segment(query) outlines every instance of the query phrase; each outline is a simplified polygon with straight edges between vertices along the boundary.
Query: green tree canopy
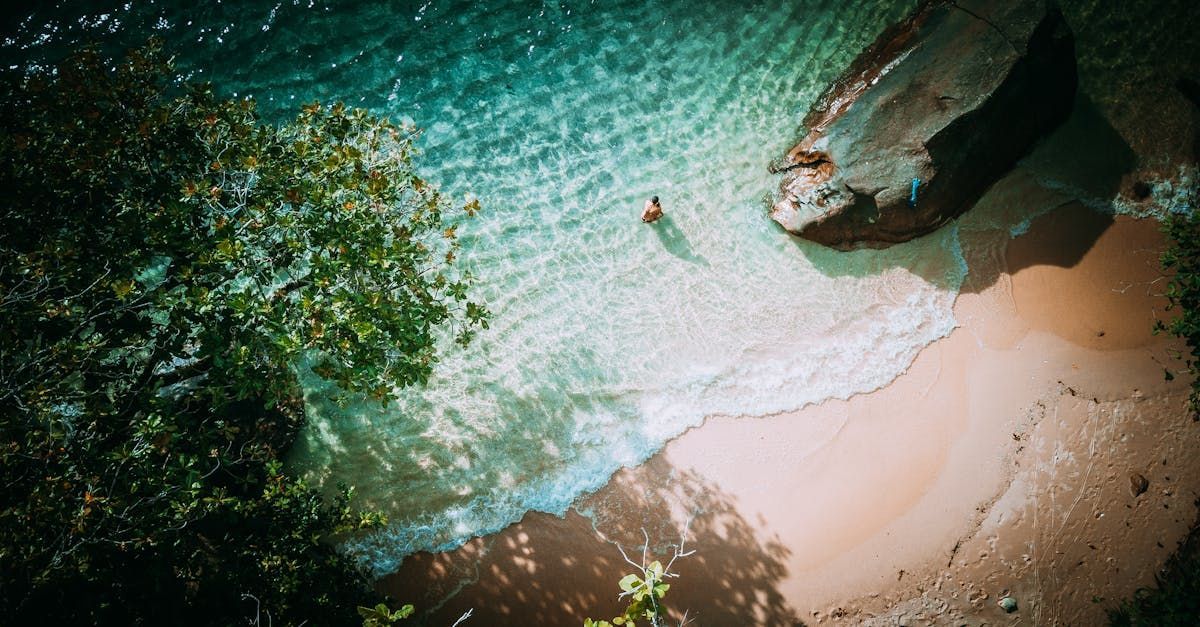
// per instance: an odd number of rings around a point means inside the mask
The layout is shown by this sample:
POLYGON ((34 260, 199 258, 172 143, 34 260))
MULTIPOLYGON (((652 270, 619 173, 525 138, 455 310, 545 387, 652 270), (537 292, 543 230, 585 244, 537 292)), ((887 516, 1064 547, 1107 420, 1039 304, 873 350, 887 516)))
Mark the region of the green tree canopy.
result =
POLYGON ((279 126, 260 123, 251 102, 220 99, 208 86, 179 84, 157 45, 115 61, 88 49, 52 69, 0 76, 0 451, 0 614, 90 622, 193 622, 225 624, 260 608, 292 622, 353 622, 355 604, 370 598, 351 566, 318 541, 329 534, 380 523, 378 516, 352 514, 347 494, 331 503, 281 471, 278 461, 304 420, 294 368, 302 359, 345 391, 386 400, 399 388, 428 378, 443 338, 465 342, 489 320, 487 310, 467 297, 471 278, 455 266, 458 223, 478 210, 476 201, 455 207, 413 171, 415 129, 341 106, 305 105, 296 120, 279 126))

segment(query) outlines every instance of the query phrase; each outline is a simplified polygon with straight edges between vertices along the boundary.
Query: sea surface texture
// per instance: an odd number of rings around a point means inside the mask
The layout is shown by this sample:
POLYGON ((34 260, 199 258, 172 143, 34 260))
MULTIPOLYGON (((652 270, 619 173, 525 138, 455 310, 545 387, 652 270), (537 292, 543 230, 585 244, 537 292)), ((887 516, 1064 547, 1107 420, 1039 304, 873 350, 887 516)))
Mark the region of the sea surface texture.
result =
MULTIPOLYGON (((323 485, 352 484, 362 506, 383 509, 392 521, 385 532, 347 542, 346 548, 377 573, 386 573, 414 551, 449 549, 476 535, 497 531, 533 510, 561 513, 580 495, 603 485, 615 470, 644 461, 672 437, 716 414, 760 416, 877 389, 906 369, 919 350, 955 327, 951 306, 965 273, 956 227, 882 251, 835 252, 795 239, 767 219, 766 209, 779 181, 766 168, 800 137, 799 121, 822 87, 889 23, 903 16, 915 3, 873 1, 655 2, 604 0, 589 2, 288 2, 114 3, 109 11, 64 4, 14 19, 2 49, 6 59, 49 57, 74 42, 96 37, 116 48, 162 35, 184 72, 232 97, 254 97, 266 120, 284 120, 303 102, 340 100, 422 126, 420 172, 460 201, 478 197, 486 212, 461 229, 465 262, 479 278, 477 296, 494 311, 494 324, 466 350, 448 347, 433 380, 385 407, 367 401, 340 408, 324 400, 320 381, 306 375, 312 421, 292 454, 293 468, 323 485), (658 194, 667 216, 651 226, 637 219, 644 200, 658 194)), ((1063 157, 1051 151, 1041 156, 1044 179, 1054 181, 1063 157)), ((1107 20, 1104 10, 1088 3, 1076 13, 1107 20)), ((1100 205, 1111 199, 1112 189, 1094 191, 1100 205)))

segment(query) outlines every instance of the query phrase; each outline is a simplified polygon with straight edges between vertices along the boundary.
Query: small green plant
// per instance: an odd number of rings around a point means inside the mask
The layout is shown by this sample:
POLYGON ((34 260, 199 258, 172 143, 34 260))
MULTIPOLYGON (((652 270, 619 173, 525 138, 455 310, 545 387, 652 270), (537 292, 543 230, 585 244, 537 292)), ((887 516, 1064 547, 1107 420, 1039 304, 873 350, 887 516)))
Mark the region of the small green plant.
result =
MULTIPOLYGON (((382 602, 373 607, 358 606, 357 612, 363 619, 362 627, 389 627, 411 616, 414 612, 414 605, 407 604, 392 612, 387 605, 382 602)), ((455 621, 451 627, 457 627, 470 618, 473 612, 473 608, 468 610, 455 621)))
MULTIPOLYGON (((648 562, 649 538, 643 528, 643 535, 645 539, 640 563, 632 561, 622 546, 617 544, 618 549, 627 563, 635 568, 635 572, 625 575, 618 583, 621 590, 618 599, 630 598, 630 602, 621 615, 608 620, 594 620, 588 617, 583 622, 584 627, 636 627, 638 621, 646 619, 651 627, 666 627, 667 610, 662 600, 671 587, 665 582, 666 578, 679 576, 670 570, 677 559, 692 555, 695 551, 685 551, 687 529, 686 525, 680 543, 674 546, 674 554, 665 566, 658 560, 648 562)), ((688 620, 686 611, 679 624, 682 626, 688 620)))
POLYGON ((392 625, 412 615, 414 611, 414 605, 407 604, 392 612, 385 603, 380 603, 373 607, 369 607, 359 606, 357 609, 358 613, 363 619, 363 627, 386 627, 392 625))

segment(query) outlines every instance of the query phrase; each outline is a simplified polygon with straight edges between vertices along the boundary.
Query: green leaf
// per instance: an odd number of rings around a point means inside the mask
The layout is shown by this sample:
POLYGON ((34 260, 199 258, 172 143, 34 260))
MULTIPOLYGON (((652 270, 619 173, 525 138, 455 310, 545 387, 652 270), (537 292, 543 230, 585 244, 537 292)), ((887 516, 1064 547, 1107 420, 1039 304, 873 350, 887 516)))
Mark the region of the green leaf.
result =
POLYGON ((112 290, 119 300, 125 300, 130 295, 133 290, 135 283, 132 279, 126 279, 128 280, 115 281, 111 283, 112 290))
POLYGON ((618 584, 621 590, 628 592, 632 592, 634 589, 643 585, 642 579, 635 574, 628 574, 621 579, 618 584))

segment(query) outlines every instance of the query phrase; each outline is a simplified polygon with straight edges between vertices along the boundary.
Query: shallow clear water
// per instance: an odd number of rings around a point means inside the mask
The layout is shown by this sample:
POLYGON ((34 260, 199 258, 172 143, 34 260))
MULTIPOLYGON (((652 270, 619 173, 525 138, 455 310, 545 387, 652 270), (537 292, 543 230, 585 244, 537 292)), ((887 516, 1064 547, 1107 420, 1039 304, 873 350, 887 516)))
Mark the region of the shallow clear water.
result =
POLYGON ((765 164, 793 142, 797 118, 818 88, 905 7, 843 7, 840 12, 762 5, 750 10, 598 3, 575 9, 533 10, 518 5, 458 13, 425 10, 419 35, 388 51, 388 82, 363 74, 390 91, 384 109, 402 112, 427 129, 423 163, 449 193, 479 195, 488 213, 465 232, 466 257, 481 280, 481 294, 495 312, 495 324, 468 351, 449 353, 432 384, 384 410, 367 403, 345 411, 314 402, 316 421, 293 455, 295 464, 319 478, 352 482, 372 505, 383 506, 396 524, 390 532, 355 545, 381 570, 413 550, 448 547, 474 534, 501 528, 532 509, 561 513, 579 493, 599 487, 616 468, 641 462, 672 436, 714 414, 763 414, 879 387, 899 373, 921 347, 952 329, 950 303, 961 276, 952 233, 891 251, 840 255, 796 243, 765 217, 765 198, 776 185, 765 164), (651 227, 637 220, 644 199, 660 195, 668 216, 651 227), (907 270, 919 258, 926 267, 925 278, 907 270))
POLYGON ((162 27, 196 41, 181 65, 240 96, 254 94, 269 117, 312 98, 341 98, 411 120, 424 128, 422 169, 449 194, 480 197, 487 213, 463 231, 464 257, 480 279, 480 295, 495 313, 494 325, 466 351, 450 350, 431 384, 384 409, 371 402, 340 409, 322 401, 319 382, 310 380, 312 421, 292 455, 294 467, 322 483, 353 483, 367 505, 385 509, 394 523, 388 532, 349 545, 381 573, 415 550, 443 548, 514 522, 529 510, 562 512, 579 494, 600 487, 617 468, 642 462, 671 437, 715 414, 765 414, 880 387, 905 368, 919 349, 953 328, 950 306, 962 274, 954 231, 884 252, 835 253, 795 241, 766 218, 766 200, 778 183, 765 166, 794 142, 798 121, 820 88, 909 3, 854 2, 828 6, 778 0, 733 10, 721 3, 438 4, 397 7, 362 2, 333 10, 288 4, 163 11, 162 27), (650 227, 637 218, 645 198, 660 195, 667 217, 650 227))
POLYGON ((243 2, 184 7, 150 4, 91 13, 81 21, 71 8, 45 9, 25 22, 23 41, 68 42, 79 32, 102 33, 115 43, 131 43, 156 30, 177 44, 181 67, 235 95, 256 97, 267 118, 282 116, 303 101, 338 98, 424 126, 421 171, 455 197, 479 197, 487 212, 462 232, 466 261, 480 279, 479 295, 495 313, 494 326, 466 351, 449 350, 432 383, 384 409, 371 402, 340 409, 322 401, 320 382, 309 379, 312 422, 292 454, 293 467, 324 484, 353 483, 367 506, 383 508, 392 519, 390 530, 346 546, 379 573, 418 549, 444 549, 515 522, 528 510, 562 512, 580 494, 600 487, 617 468, 642 462, 667 440, 713 414, 762 415, 878 388, 904 370, 921 348, 953 328, 951 305, 965 271, 955 228, 883 251, 836 253, 792 239, 766 218, 766 200, 778 184, 765 165, 792 145, 800 119, 820 88, 884 27, 910 9, 912 1, 701 3, 590 2, 398 3, 243 2), (646 197, 660 195, 668 217, 649 227, 637 219, 646 197))

